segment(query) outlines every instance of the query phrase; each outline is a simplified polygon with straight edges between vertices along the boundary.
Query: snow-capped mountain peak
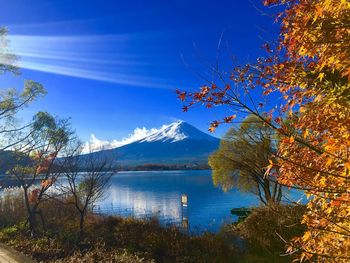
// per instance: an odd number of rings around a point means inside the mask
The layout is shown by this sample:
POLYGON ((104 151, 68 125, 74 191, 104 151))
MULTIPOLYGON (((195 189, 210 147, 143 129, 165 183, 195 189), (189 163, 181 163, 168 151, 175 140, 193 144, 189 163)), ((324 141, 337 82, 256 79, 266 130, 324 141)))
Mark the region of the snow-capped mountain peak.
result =
POLYGON ((172 142, 170 143, 181 141, 187 139, 204 139, 211 140, 214 138, 213 137, 209 135, 202 132, 188 123, 182 121, 178 121, 168 125, 164 125, 161 129, 146 137, 139 141, 140 143, 145 142, 153 142, 157 141, 162 142, 172 142))
POLYGON ((163 142, 167 141, 174 142, 183 140, 187 138, 186 134, 181 131, 181 127, 182 121, 178 121, 169 125, 165 125, 158 131, 148 136, 141 140, 139 141, 142 142, 146 142, 163 141, 163 142))

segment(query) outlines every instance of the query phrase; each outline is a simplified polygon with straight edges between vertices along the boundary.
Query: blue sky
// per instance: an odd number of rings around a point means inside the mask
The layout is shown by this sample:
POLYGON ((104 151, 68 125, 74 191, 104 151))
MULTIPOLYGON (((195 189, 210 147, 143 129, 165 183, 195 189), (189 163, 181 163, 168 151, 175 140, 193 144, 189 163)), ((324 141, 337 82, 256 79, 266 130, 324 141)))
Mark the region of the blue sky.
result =
MULTIPOLYGON (((0 25, 8 26, 12 49, 21 56, 22 76, 15 78, 8 76, 2 79, 1 88, 12 86, 20 87, 24 79, 33 79, 43 83, 49 93, 46 97, 35 103, 22 114, 22 118, 26 119, 39 110, 45 110, 62 117, 71 117, 73 124, 82 140, 88 140, 92 133, 104 140, 119 139, 129 134, 137 127, 153 128, 179 120, 184 120, 203 130, 207 130, 210 121, 222 116, 224 109, 216 109, 211 111, 198 107, 184 114, 181 109, 182 105, 178 100, 174 92, 176 88, 192 90, 205 83, 195 72, 205 73, 209 71, 202 66, 205 61, 216 62, 218 41, 223 34, 219 61, 222 68, 229 70, 231 63, 228 55, 234 55, 239 63, 251 62, 262 53, 261 46, 265 40, 272 38, 277 30, 272 18, 262 14, 257 8, 262 8, 259 0, 241 0, 194 1, 188 0, 164 1, 48 0, 12 0, 2 2, 0 12, 0 25)), ((215 135, 219 137, 228 127, 218 129, 215 135)))

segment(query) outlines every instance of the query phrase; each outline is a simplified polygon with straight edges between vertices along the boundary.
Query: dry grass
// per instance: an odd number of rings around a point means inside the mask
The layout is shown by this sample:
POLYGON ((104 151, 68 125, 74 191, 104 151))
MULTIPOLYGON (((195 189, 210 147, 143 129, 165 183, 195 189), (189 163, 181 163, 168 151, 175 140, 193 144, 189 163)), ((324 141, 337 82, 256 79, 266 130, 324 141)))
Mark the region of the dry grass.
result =
POLYGON ((200 236, 191 236, 183 233, 177 227, 162 227, 156 219, 140 220, 131 218, 105 217, 90 214, 87 218, 84 238, 79 238, 78 229, 78 216, 72 206, 65 205, 63 200, 58 201, 50 200, 43 202, 40 207, 45 220, 46 230, 40 229, 38 236, 34 238, 29 235, 27 227, 25 223, 26 213, 23 207, 23 200, 20 195, 4 196, 1 205, 0 223, 2 227, 0 231, 0 241, 6 243, 39 261, 46 262, 234 262, 234 258, 238 258, 238 251, 232 242, 223 235, 216 235, 207 233, 200 236))
POLYGON ((24 224, 3 229, 0 233, 0 241, 4 242, 13 247, 31 256, 38 261, 49 262, 156 262, 234 262, 233 258, 238 256, 237 251, 233 245, 222 237, 214 234, 207 234, 195 237, 184 234, 176 228, 162 228, 156 220, 144 221, 132 219, 124 219, 116 217, 107 217, 109 218, 90 216, 85 238, 81 241, 74 232, 68 230, 53 234, 47 233, 41 237, 31 238, 26 231, 24 224), (74 261, 77 257, 82 261, 74 261))
POLYGON ((19 194, 18 190, 6 190, 0 197, 0 227, 3 227, 10 226, 19 222, 24 221, 26 217, 24 204, 23 199, 23 197, 19 194))

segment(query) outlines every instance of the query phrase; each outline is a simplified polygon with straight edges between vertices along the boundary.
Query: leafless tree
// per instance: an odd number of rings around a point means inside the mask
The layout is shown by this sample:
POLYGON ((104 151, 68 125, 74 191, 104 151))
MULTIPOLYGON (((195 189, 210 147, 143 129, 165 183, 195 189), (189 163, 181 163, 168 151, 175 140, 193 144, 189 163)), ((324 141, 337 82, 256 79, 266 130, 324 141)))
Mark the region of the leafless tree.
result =
POLYGON ((65 158, 65 167, 62 178, 58 186, 61 193, 68 197, 68 204, 73 205, 79 214, 79 234, 81 238, 84 234, 85 219, 88 213, 93 207, 95 203, 105 197, 105 194, 110 184, 110 179, 116 172, 113 162, 107 158, 100 158, 96 155, 92 153, 85 155, 81 155, 81 147, 77 146, 72 148, 69 154, 65 158))

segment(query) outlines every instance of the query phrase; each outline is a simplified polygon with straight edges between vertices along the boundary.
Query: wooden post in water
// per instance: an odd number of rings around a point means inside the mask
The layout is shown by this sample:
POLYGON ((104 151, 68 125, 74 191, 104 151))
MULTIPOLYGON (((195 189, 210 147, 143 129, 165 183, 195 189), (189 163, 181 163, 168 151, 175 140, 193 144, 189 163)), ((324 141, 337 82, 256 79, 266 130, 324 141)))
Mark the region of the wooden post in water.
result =
POLYGON ((184 230, 188 231, 189 226, 188 215, 188 198, 187 194, 182 194, 181 197, 181 212, 182 216, 181 225, 184 230))

